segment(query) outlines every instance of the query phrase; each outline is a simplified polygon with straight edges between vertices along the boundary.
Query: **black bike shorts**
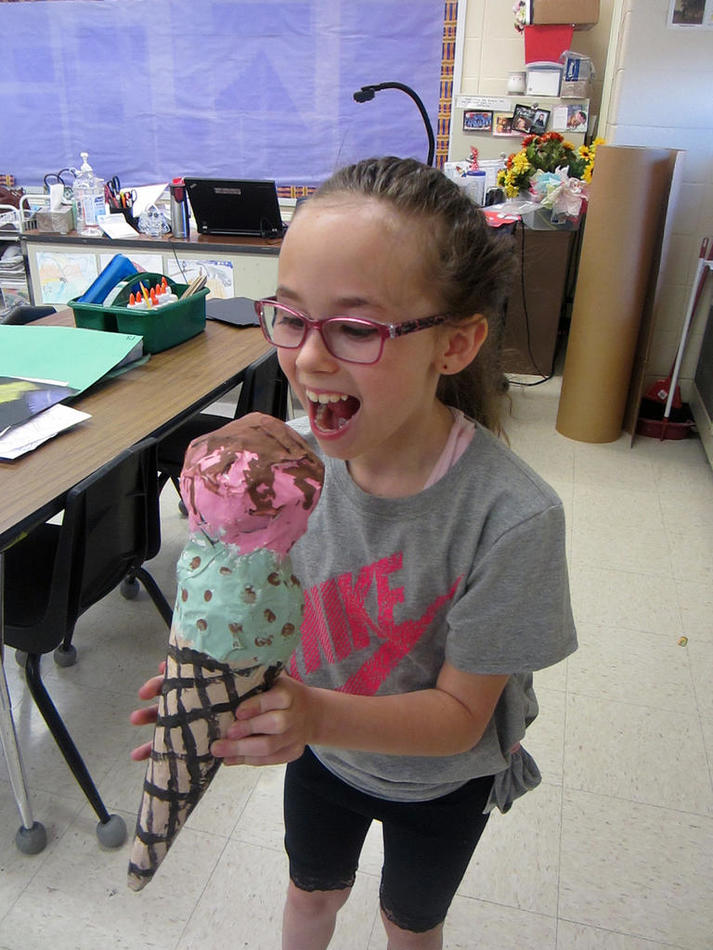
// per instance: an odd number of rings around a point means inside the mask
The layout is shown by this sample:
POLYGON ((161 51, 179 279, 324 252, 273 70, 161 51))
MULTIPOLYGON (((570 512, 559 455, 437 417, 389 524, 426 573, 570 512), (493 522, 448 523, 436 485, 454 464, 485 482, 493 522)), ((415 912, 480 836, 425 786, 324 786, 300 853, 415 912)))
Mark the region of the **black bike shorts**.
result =
POLYGON ((302 757, 287 766, 284 789, 285 845, 289 859, 291 881, 302 890, 339 890, 353 886, 361 850, 372 819, 382 822, 384 854, 380 892, 381 907, 387 918, 403 930, 425 932, 443 922, 488 819, 483 812, 492 787, 492 776, 473 779, 457 790, 437 799, 420 802, 389 801, 366 794, 344 783, 321 764, 307 748, 302 757))

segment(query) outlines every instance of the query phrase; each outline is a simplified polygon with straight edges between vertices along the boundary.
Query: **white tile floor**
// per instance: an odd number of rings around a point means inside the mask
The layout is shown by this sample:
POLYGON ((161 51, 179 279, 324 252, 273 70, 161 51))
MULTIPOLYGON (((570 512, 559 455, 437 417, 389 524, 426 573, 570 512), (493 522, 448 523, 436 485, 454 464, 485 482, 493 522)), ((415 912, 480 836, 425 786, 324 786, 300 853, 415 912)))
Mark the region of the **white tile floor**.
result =
MULTIPOLYGON (((559 388, 557 381, 515 393, 510 433, 513 447, 554 485, 566 504, 573 598, 581 646, 571 659, 536 676, 542 713, 530 731, 528 745, 543 770, 544 783, 504 816, 494 816, 456 897, 446 928, 447 950, 640 950, 713 948, 713 689, 713 475, 697 440, 661 442, 640 438, 630 450, 628 436, 609 446, 568 441, 554 430, 559 388)), ((45 852, 30 858, 15 851, 14 835, 19 823, 4 764, 0 761, 0 949, 11 950, 124 948, 277 950, 286 873, 281 824, 281 769, 223 768, 153 881, 139 896, 125 884, 128 843, 116 853, 100 850, 94 832, 95 820, 34 709, 8 649, 7 672, 35 815, 46 825, 49 841, 45 852)), ((75 634, 79 664, 60 670, 46 657, 45 677, 108 805, 132 827, 144 771, 127 756, 137 737, 127 722, 137 688, 162 657, 167 634, 147 597, 126 603, 117 592, 84 616, 75 634)), ((334 950, 385 950, 377 909, 380 844, 375 830, 368 838, 355 892, 340 920, 334 950)), ((170 487, 164 491, 165 543, 152 568, 164 591, 171 591, 173 567, 185 530, 170 487)))

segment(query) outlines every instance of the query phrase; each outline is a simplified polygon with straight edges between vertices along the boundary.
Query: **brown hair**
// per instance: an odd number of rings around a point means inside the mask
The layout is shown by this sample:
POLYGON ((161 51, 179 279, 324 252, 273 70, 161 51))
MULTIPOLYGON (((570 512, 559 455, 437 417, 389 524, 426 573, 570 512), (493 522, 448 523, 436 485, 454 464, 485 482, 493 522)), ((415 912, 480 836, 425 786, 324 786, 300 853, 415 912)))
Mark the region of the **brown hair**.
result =
POLYGON ((423 221, 424 263, 443 303, 443 310, 456 320, 482 313, 489 321, 489 334, 476 359, 457 375, 441 377, 437 394, 444 403, 458 408, 496 433, 502 432, 501 417, 503 397, 507 390, 507 382, 502 371, 500 356, 504 304, 515 274, 516 260, 510 238, 500 237, 495 229, 489 227, 482 212, 459 187, 439 170, 410 159, 385 157, 366 159, 337 171, 315 193, 309 201, 349 193, 385 201, 402 214, 423 221))

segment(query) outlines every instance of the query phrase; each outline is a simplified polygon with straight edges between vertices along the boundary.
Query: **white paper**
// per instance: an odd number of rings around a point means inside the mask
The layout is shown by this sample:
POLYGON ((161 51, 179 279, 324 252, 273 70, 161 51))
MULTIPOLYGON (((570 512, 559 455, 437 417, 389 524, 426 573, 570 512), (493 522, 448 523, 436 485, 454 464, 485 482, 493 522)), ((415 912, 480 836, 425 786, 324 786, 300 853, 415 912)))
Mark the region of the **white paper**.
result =
POLYGON ((37 265, 39 273, 41 293, 41 302, 55 304, 64 303, 83 294, 98 276, 97 264, 95 250, 85 252, 66 253, 57 251, 37 251, 37 265))
MULTIPOLYGON (((136 193, 136 199, 132 207, 132 214, 137 220, 141 213, 150 206, 156 204, 168 186, 168 182, 159 184, 143 186, 132 188, 136 193)), ((137 232, 133 232, 135 237, 137 232)))
POLYGON ((171 257, 167 259, 167 267, 166 274, 178 282, 188 284, 197 276, 204 275, 210 292, 210 296, 225 299, 235 296, 233 266, 232 261, 201 259, 180 259, 171 257))
POLYGON ((60 210, 64 199, 64 186, 60 183, 56 183, 49 186, 50 200, 50 211, 56 211, 60 210))
POLYGON ((458 95, 455 100, 456 108, 469 109, 478 109, 498 111, 507 111, 511 109, 511 101, 507 97, 489 96, 463 95, 458 95))
POLYGON ((135 229, 130 226, 122 214, 106 214, 97 216, 97 223, 104 233, 112 239, 129 239, 138 237, 135 229))
POLYGON ((0 459, 9 460, 15 459, 37 447, 57 434, 91 417, 89 414, 58 403, 33 417, 27 422, 21 425, 13 427, 0 437, 0 459))

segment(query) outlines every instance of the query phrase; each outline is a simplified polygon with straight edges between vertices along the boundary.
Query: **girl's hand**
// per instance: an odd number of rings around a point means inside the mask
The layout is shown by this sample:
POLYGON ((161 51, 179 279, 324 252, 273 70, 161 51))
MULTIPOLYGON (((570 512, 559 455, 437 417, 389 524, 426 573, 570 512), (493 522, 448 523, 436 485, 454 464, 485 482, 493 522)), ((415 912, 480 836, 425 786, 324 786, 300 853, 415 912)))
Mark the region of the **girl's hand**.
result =
MULTIPOLYGON (((151 678, 138 689, 139 698, 147 700, 154 699, 160 695, 166 664, 165 660, 159 665, 160 675, 151 678)), ((158 704, 153 705, 135 710, 130 714, 130 723, 138 726, 156 723, 158 712, 158 704)), ((134 761, 143 761, 149 758, 153 742, 149 741, 132 750, 131 757, 134 761)))
POLYGON ((313 736, 314 706, 311 689, 282 673, 270 690, 251 698, 240 705, 236 712, 236 721, 228 729, 225 737, 213 743, 211 747, 212 754, 223 759, 225 765, 266 765, 287 763, 300 757, 313 736))

